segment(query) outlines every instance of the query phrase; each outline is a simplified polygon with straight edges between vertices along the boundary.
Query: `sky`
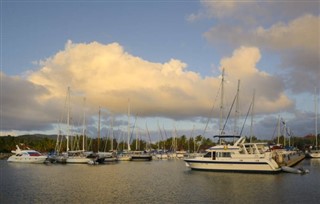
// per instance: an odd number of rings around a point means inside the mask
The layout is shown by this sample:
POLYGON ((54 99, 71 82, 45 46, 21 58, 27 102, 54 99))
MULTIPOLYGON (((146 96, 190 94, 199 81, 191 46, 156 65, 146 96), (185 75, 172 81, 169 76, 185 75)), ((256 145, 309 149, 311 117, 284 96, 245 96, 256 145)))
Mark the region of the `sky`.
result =
POLYGON ((230 111, 230 116, 226 123, 225 132, 231 134, 238 132, 244 125, 243 136, 252 134, 261 139, 271 139, 276 137, 275 131, 279 116, 284 121, 293 136, 303 136, 315 133, 316 106, 319 107, 320 73, 320 2, 315 0, 257 1, 189 1, 185 0, 177 1, 91 1, 81 0, 41 1, 35 0, 31 1, 1 0, 1 62, 0 66, 1 88, 1 115, 0 119, 1 135, 13 135, 41 133, 48 134, 56 134, 65 127, 67 115, 69 114, 73 132, 81 132, 84 126, 88 135, 97 137, 99 111, 100 106, 101 135, 108 136, 112 127, 120 137, 128 131, 128 120, 131 131, 145 139, 150 135, 153 140, 185 134, 189 137, 200 134, 212 139, 213 135, 219 134, 220 125, 224 123, 230 111), (239 101, 231 109, 238 87, 239 82, 239 101), (223 69, 224 73, 223 92, 221 86, 223 69), (70 86, 70 101, 66 98, 70 86))

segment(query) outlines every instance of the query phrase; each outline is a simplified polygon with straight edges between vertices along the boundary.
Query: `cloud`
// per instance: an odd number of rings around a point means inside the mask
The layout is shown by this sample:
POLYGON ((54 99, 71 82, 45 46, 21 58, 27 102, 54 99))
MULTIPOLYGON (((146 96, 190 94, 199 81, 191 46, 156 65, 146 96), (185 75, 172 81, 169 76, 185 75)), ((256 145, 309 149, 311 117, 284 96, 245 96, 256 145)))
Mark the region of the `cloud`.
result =
POLYGON ((87 44, 70 44, 70 41, 64 51, 59 52, 54 56, 42 62, 42 68, 29 76, 29 80, 33 83, 47 87, 51 95, 47 95, 41 99, 47 101, 56 98, 64 98, 66 87, 70 86, 74 92, 80 93, 86 97, 88 105, 92 107, 97 106, 107 107, 112 112, 117 114, 126 112, 127 102, 129 97, 132 108, 138 115, 167 115, 170 117, 181 116, 200 115, 205 113, 204 108, 200 108, 188 109, 192 103, 206 107, 211 105, 206 96, 210 95, 209 88, 215 83, 215 79, 208 79, 204 80, 196 73, 186 70, 186 64, 176 59, 172 59, 163 64, 149 62, 129 54, 117 43, 105 45, 94 42, 87 44), (199 89, 204 91, 199 93, 199 89))
POLYGON ((15 77, 7 76, 3 73, 0 73, 1 81, 1 95, 0 99, 1 101, 1 131, 22 130, 47 130, 52 128, 50 122, 53 122, 53 118, 51 114, 53 109, 53 107, 46 109, 48 104, 49 103, 44 104, 38 99, 42 96, 48 94, 46 88, 40 85, 36 85, 24 79, 19 77, 15 77))
POLYGON ((231 0, 225 1, 223 0, 211 1, 201 0, 201 9, 196 13, 190 14, 187 19, 190 22, 194 22, 199 20, 208 19, 215 19, 218 23, 223 21, 223 24, 235 25, 239 25, 254 26, 261 24, 272 24, 276 21, 282 21, 287 22, 296 17, 304 15, 307 13, 315 15, 318 15, 319 11, 319 2, 310 0, 304 1, 294 1, 296 0, 282 1, 273 0, 267 1, 258 1, 254 0, 250 1, 243 0, 231 0))
POLYGON ((257 47, 266 54, 278 57, 280 62, 276 65, 279 69, 277 71, 282 77, 285 82, 287 89, 294 93, 311 92, 314 86, 319 86, 318 80, 320 73, 319 67, 320 61, 320 53, 319 49, 320 39, 320 32, 319 1, 274 1, 201 1, 202 8, 195 14, 191 14, 188 19, 191 22, 204 19, 211 20, 213 25, 208 31, 203 34, 204 38, 215 46, 220 46, 229 52, 237 47, 246 46, 252 46, 257 47))
POLYGON ((243 101, 242 103, 249 104, 251 99, 253 96, 253 90, 257 91, 255 99, 257 102, 255 106, 257 113, 266 113, 279 112, 277 111, 293 108, 293 102, 284 94, 285 88, 283 83, 279 77, 272 76, 265 72, 259 70, 256 66, 259 61, 261 57, 259 49, 255 47, 241 47, 233 52, 233 55, 222 59, 220 65, 221 65, 220 69, 224 68, 226 71, 226 77, 229 82, 228 86, 233 88, 230 90, 236 90, 237 80, 240 79, 241 81, 241 94, 240 96, 243 101))
POLYGON ((310 90, 318 84, 317 79, 320 75, 319 65, 320 63, 319 39, 320 33, 320 17, 308 14, 307 15, 301 16, 286 23, 282 22, 278 22, 267 28, 260 26, 248 29, 240 25, 235 26, 231 25, 218 25, 213 27, 203 35, 210 42, 216 45, 228 45, 229 47, 248 46, 256 46, 268 53, 273 53, 279 56, 281 61, 280 65, 278 65, 282 70, 283 76, 288 89, 290 89, 294 92, 299 93, 310 90))
MULTIPOLYGON (((57 122, 66 111, 65 99, 67 87, 71 87, 71 107, 73 122, 77 120, 80 127, 82 123, 82 117, 84 109, 83 98, 86 98, 85 107, 88 127, 95 128, 99 105, 109 114, 113 113, 115 117, 127 114, 128 99, 130 100, 131 112, 132 117, 136 116, 149 118, 154 117, 172 118, 178 120, 185 120, 210 116, 211 106, 215 103, 214 117, 218 117, 218 102, 216 96, 220 86, 220 76, 202 77, 197 73, 187 70, 187 64, 177 59, 171 59, 164 63, 154 63, 130 54, 118 43, 102 44, 97 42, 76 44, 69 41, 64 49, 47 59, 43 60, 39 63, 40 69, 32 72, 25 78, 10 77, 2 74, 4 81, 2 100, 4 105, 5 113, 2 117, 4 129, 46 129, 51 127, 45 124, 57 122), (16 95, 9 94, 19 91, 16 95), (28 125, 21 125, 27 121, 28 125)), ((256 114, 270 113, 291 108, 293 104, 284 93, 284 86, 280 79, 259 70, 256 66, 261 57, 260 49, 254 47, 241 47, 234 51, 232 56, 221 59, 220 66, 226 68, 226 107, 230 106, 236 91, 237 80, 241 78, 241 101, 243 109, 242 113, 246 112, 252 97, 252 89, 256 88, 257 98, 256 114)))
MULTIPOLYGON (((258 119, 254 126, 254 133, 260 137, 268 139, 273 139, 277 138, 277 133, 278 129, 277 128, 278 118, 280 115, 280 118, 284 121, 285 121, 287 127, 292 137, 301 136, 305 136, 309 134, 315 134, 315 114, 314 112, 304 111, 294 111, 292 114, 274 115, 267 116, 262 118, 258 119)), ((283 132, 283 127, 281 127, 281 132, 283 132)))
POLYGON ((188 21, 192 22, 205 18, 220 18, 227 17, 233 14, 239 8, 239 4, 241 7, 241 1, 200 1, 204 9, 200 10, 198 13, 189 15, 188 20, 188 21))
MULTIPOLYGON (((50 93, 44 96, 42 100, 46 101, 59 98, 64 98, 66 87, 70 86, 74 92, 80 93, 87 98, 88 107, 96 107, 101 106, 116 114, 126 113, 128 98, 134 113, 140 116, 162 116, 172 118, 192 117, 208 115, 208 111, 212 105, 213 93, 219 89, 220 79, 213 77, 202 78, 199 74, 187 70, 187 65, 179 60, 171 59, 167 62, 162 64, 150 62, 129 54, 117 43, 105 45, 95 42, 87 44, 72 44, 68 43, 66 48, 42 63, 42 68, 29 76, 29 80, 33 83, 47 87, 50 93)), ((234 52, 233 57, 221 59, 221 66, 226 67, 229 80, 235 85, 240 77, 243 81, 244 86, 256 87, 264 101, 264 112, 270 112, 285 108, 291 107, 291 103, 283 93, 283 85, 278 79, 258 70, 255 66, 260 59, 260 51, 256 48, 242 47, 234 52), (274 88, 269 90, 268 86, 274 88), (272 85, 268 85, 270 80, 272 85)), ((252 94, 252 89, 242 91, 248 96, 252 94)), ((236 86, 230 86, 230 93, 234 94, 236 86)))

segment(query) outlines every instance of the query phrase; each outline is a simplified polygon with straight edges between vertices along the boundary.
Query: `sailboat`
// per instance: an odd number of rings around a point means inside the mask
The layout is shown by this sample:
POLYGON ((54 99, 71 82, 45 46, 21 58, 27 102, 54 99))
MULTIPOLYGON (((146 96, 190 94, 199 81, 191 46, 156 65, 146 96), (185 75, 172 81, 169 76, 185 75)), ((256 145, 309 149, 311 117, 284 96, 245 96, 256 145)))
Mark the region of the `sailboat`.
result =
MULTIPOLYGON (((101 110, 99 106, 99 112, 98 129, 98 152, 96 153, 98 157, 97 158, 97 162, 101 163, 110 162, 114 162, 118 161, 117 155, 116 152, 112 151, 108 152, 100 152, 100 139, 101 131, 100 124, 101 110)), ((113 149, 113 146, 110 148, 113 149)), ((110 142, 113 143, 113 142, 114 141, 110 142)), ((112 139, 113 141, 113 136, 112 139)))
POLYGON ((121 161, 131 161, 132 159, 131 155, 130 138, 130 99, 128 99, 128 119, 127 136, 127 150, 123 150, 118 156, 118 160, 121 161))
MULTIPOLYGON (((72 136, 70 132, 70 87, 68 87, 67 96, 67 125, 66 144, 66 152, 63 152, 61 155, 57 156, 56 157, 56 161, 60 163, 82 164, 86 164, 92 160, 86 156, 84 146, 85 139, 84 141, 85 133, 85 129, 83 129, 83 149, 81 150, 73 150, 71 145, 70 142, 72 136), (71 150, 70 148, 71 146, 71 150)), ((84 115, 84 127, 85 125, 85 113, 84 115)))
POLYGON ((309 150, 306 154, 307 157, 312 158, 320 158, 320 151, 318 147, 318 138, 317 123, 318 123, 317 118, 318 113, 317 106, 318 104, 317 89, 315 89, 315 99, 314 97, 315 103, 315 150, 309 150))
POLYGON ((132 162, 133 161, 150 161, 152 160, 152 156, 149 152, 140 150, 140 145, 138 145, 138 141, 140 140, 138 137, 138 133, 137 131, 136 145, 136 149, 135 151, 131 151, 132 162))

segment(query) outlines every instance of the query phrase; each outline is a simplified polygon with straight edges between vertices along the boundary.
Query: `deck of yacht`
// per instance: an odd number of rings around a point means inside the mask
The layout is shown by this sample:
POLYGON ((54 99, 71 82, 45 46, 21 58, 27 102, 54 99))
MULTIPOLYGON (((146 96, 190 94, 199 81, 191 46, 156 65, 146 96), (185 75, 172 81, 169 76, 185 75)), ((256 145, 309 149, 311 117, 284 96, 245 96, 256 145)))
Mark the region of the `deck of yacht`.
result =
POLYGON ((301 154, 294 155, 290 155, 285 158, 284 160, 285 161, 279 164, 281 166, 286 166, 290 167, 294 166, 300 162, 305 158, 305 154, 301 153, 301 154))

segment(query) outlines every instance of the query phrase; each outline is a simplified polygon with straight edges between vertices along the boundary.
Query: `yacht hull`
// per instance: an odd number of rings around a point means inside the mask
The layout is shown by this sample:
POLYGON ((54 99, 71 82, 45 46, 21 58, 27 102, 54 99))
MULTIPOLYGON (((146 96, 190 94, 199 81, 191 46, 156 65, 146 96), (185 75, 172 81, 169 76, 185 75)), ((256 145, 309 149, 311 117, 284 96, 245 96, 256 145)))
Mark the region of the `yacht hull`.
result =
POLYGON ((320 158, 320 151, 316 151, 314 152, 308 152, 306 155, 306 157, 311 158, 320 158))
POLYGON ((273 163, 272 161, 264 159, 258 159, 254 161, 252 160, 224 160, 226 161, 219 160, 215 160, 195 159, 185 159, 184 161, 186 162, 187 166, 194 170, 200 170, 221 171, 230 171, 251 172, 268 172, 273 173, 280 172, 281 170, 278 165, 273 163))
POLYGON ((10 162, 27 163, 44 163, 46 161, 47 157, 48 156, 39 156, 35 157, 29 156, 18 156, 12 155, 14 156, 9 157, 7 161, 10 162))
POLYGON ((66 159, 66 163, 77 164, 86 164, 92 160, 90 158, 82 157, 69 157, 66 159))

